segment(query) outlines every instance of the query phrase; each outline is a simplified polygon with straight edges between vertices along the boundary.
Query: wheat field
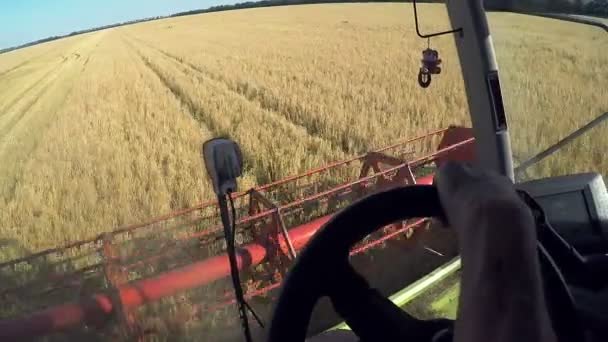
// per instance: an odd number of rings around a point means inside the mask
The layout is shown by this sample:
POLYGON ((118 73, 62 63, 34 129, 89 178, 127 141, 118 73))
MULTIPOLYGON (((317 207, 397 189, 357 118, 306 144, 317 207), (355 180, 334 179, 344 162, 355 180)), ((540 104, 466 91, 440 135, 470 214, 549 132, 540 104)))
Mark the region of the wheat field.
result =
MULTIPOLYGON (((79 239, 88 238, 122 225, 133 223, 212 198, 200 156, 200 145, 210 137, 224 135, 237 140, 243 149, 246 171, 239 187, 245 189, 389 143, 396 138, 409 137, 454 124, 469 125, 467 101, 453 37, 435 37, 430 44, 441 52, 443 71, 426 90, 416 84, 421 52, 428 43, 415 36, 411 4, 330 4, 250 9, 166 19, 76 36, 0 55, 0 259, 4 260, 79 239)), ((520 162, 602 112, 608 111, 608 55, 608 38, 603 30, 578 24, 514 14, 489 13, 515 155, 520 162)), ((599 128, 528 172, 531 177, 586 170, 608 171, 604 150, 608 143, 607 128, 599 128)), ((423 32, 444 29, 450 25, 443 5, 423 5, 420 11, 423 32)))

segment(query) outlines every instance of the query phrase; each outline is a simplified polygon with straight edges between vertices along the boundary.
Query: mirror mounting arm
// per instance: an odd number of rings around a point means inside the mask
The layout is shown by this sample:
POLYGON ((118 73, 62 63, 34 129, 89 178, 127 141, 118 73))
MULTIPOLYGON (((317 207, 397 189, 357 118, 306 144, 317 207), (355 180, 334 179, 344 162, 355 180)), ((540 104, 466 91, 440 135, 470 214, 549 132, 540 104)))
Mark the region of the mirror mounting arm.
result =
POLYGON ((415 21, 415 26, 417 35, 421 38, 429 38, 443 35, 455 33, 459 33, 462 38, 463 33, 463 29, 462 27, 445 31, 428 34, 423 34, 420 32, 418 20, 417 9, 417 5, 416 0, 413 0, 414 17, 415 21))

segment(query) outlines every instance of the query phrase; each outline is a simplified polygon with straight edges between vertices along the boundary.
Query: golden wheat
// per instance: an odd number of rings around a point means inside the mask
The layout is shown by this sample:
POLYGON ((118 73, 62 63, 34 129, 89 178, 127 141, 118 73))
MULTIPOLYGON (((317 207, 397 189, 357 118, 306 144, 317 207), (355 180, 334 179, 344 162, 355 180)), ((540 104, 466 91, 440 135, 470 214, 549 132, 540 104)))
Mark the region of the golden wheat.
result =
MULTIPOLYGON (((442 74, 434 78, 430 89, 421 89, 416 82, 421 51, 428 43, 415 36, 411 4, 337 4, 256 9, 165 19, 83 35, 0 55, 0 221, 4 248, 0 248, 0 259, 6 259, 103 232, 211 198, 200 157, 200 144, 210 136, 227 135, 241 143, 246 159, 246 173, 240 188, 274 180, 333 160, 360 153, 398 138, 412 136, 452 124, 469 125, 467 101, 453 37, 440 37, 430 41, 439 50, 444 61, 442 74)), ((548 19, 492 12, 489 16, 500 67, 515 156, 520 162, 601 112, 608 110, 607 63, 608 39, 600 29, 548 19)), ((584 170, 608 171, 608 163, 602 155, 608 141, 605 128, 598 129, 529 172, 536 176, 584 170)), ((442 5, 424 5, 420 12, 424 31, 444 29, 450 25, 442 5)))
MULTIPOLYGON (((510 133, 516 159, 522 161, 559 140, 575 129, 608 110, 608 57, 600 52, 608 49, 608 37, 605 31, 595 27, 549 19, 511 14, 492 14, 489 17, 501 72, 505 106, 509 115, 510 133)), ((528 176, 536 177, 565 174, 576 172, 593 171, 608 174, 608 159, 603 157, 603 151, 608 144, 608 126, 603 124, 531 169, 528 176)))

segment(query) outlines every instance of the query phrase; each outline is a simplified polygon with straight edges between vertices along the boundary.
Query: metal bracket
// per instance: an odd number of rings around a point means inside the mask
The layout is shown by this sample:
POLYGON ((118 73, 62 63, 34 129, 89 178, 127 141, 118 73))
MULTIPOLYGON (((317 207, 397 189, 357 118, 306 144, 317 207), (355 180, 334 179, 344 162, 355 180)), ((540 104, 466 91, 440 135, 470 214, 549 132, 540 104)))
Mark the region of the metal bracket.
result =
POLYGON ((417 35, 421 38, 429 38, 433 37, 438 36, 455 33, 460 33, 461 38, 463 34, 463 29, 462 27, 455 29, 428 34, 422 34, 419 29, 418 17, 417 12, 417 4, 416 0, 413 0, 414 17, 415 21, 415 26, 417 35))
POLYGON ((123 305, 118 288, 128 282, 128 278, 117 262, 117 256, 113 247, 113 236, 110 234, 104 234, 102 238, 102 247, 101 251, 104 259, 104 272, 110 290, 108 294, 112 300, 115 311, 115 316, 122 328, 120 332, 122 338, 133 340, 140 340, 142 336, 138 324, 136 315, 134 311, 127 308, 123 305))
POLYGON ((277 214, 277 219, 279 226, 281 234, 282 234, 288 248, 288 254, 291 259, 294 260, 296 259, 297 255, 296 251, 290 238, 284 221, 282 216, 281 209, 280 207, 277 207, 276 216, 277 214))

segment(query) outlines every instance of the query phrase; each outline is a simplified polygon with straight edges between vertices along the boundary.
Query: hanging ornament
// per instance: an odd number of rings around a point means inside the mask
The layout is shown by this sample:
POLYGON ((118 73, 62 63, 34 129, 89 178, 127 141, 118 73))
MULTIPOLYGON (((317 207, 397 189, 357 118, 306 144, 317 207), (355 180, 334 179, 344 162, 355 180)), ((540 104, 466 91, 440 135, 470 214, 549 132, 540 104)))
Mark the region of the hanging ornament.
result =
POLYGON ((438 51, 430 48, 430 37, 427 40, 427 49, 422 51, 422 65, 419 71, 418 78, 418 82, 421 87, 426 88, 430 85, 432 79, 431 75, 436 74, 436 75, 441 73, 441 69, 440 65, 442 61, 439 57, 438 51))

